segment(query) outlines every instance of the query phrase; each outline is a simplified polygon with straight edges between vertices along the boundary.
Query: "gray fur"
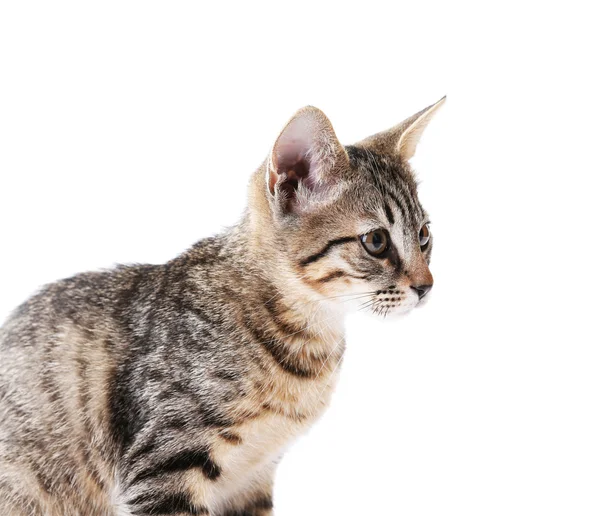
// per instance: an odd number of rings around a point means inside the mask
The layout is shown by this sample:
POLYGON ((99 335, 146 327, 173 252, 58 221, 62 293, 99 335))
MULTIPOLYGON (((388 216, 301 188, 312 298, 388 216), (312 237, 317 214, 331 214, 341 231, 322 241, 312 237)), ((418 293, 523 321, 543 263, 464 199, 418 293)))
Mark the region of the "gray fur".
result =
POLYGON ((121 266, 113 270, 83 274, 51 284, 18 308, 0 330, 0 514, 26 515, 208 514, 219 516, 272 514, 272 477, 286 445, 323 413, 335 383, 344 348, 343 315, 350 306, 367 301, 367 307, 379 313, 409 310, 417 302, 411 286, 431 279, 428 268, 431 246, 419 250, 419 230, 428 218, 417 198, 416 185, 406 161, 378 138, 344 148, 339 144, 327 119, 318 110, 307 108, 296 115, 310 120, 310 148, 298 154, 302 167, 276 146, 278 161, 269 158, 254 175, 250 184, 248 209, 239 224, 220 235, 200 241, 188 251, 164 265, 121 266), (371 257, 360 244, 360 230, 366 223, 387 228, 393 241, 393 250, 385 260, 371 257))

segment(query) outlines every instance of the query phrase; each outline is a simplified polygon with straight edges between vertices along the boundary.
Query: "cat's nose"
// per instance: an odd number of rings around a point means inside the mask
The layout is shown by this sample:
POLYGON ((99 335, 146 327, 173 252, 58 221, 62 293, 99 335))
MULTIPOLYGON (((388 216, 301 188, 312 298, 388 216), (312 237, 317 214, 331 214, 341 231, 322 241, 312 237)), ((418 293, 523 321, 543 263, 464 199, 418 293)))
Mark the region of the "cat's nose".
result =
POLYGON ((421 299, 431 290, 431 289, 433 285, 431 284, 423 284, 421 285, 415 286, 411 286, 411 287, 418 295, 420 300, 421 299))

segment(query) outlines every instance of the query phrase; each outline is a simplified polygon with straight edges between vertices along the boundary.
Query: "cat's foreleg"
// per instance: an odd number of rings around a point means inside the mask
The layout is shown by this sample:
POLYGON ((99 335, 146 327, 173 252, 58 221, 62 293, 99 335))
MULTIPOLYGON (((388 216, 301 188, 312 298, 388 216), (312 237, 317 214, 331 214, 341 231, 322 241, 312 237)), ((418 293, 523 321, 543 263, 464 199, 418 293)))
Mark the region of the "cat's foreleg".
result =
POLYGON ((263 493, 262 494, 258 494, 246 498, 243 503, 233 504, 233 508, 231 508, 222 513, 222 516, 273 516, 273 506, 271 493, 263 493))
POLYGON ((158 488, 155 492, 139 495, 128 502, 127 507, 131 514, 138 516, 165 515, 190 516, 204 515, 208 516, 211 514, 207 507, 200 503, 194 503, 189 495, 183 492, 161 492, 158 488))
POLYGON ((256 486, 231 500, 226 503, 224 508, 220 510, 209 509, 208 504, 204 503, 197 492, 174 488, 172 482, 161 486, 155 483, 151 486, 144 486, 144 493, 131 498, 127 503, 127 507, 131 514, 138 516, 165 515, 189 516, 193 515, 220 516, 273 516, 272 489, 272 482, 260 486, 256 486))
POLYGON ((273 516, 273 483, 277 462, 273 462, 260 471, 253 479, 249 486, 241 493, 229 501, 225 510, 218 514, 221 516, 273 516))

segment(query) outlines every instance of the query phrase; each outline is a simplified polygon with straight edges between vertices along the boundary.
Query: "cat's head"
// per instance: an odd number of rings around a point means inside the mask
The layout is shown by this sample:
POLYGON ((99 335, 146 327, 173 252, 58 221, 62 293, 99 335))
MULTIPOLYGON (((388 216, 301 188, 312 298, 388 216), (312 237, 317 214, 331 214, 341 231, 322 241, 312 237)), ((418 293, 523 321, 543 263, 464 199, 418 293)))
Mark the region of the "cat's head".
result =
POLYGON ((278 266, 286 270, 291 287, 309 292, 311 297, 336 304, 341 307, 357 307, 383 315, 406 313, 425 299, 433 285, 433 279, 429 266, 433 242, 428 215, 419 202, 416 183, 408 163, 426 126, 445 98, 392 128, 370 137, 354 145, 344 146, 340 144, 327 117, 318 108, 308 107, 299 110, 281 132, 264 167, 261 187, 268 206, 271 228, 269 241, 279 256, 278 266))

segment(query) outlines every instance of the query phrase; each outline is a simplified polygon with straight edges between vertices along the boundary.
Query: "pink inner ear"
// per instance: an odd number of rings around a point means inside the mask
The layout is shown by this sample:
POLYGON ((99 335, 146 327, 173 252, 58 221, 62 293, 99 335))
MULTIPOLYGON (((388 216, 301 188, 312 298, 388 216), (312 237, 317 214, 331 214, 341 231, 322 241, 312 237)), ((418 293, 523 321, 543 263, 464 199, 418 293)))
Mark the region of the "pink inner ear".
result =
POLYGON ((274 165, 278 178, 274 179, 279 185, 280 191, 285 194, 287 202, 287 208, 291 209, 296 199, 296 193, 301 180, 306 187, 311 187, 312 183, 310 175, 310 167, 309 158, 305 155, 305 151, 298 146, 298 142, 288 142, 279 148, 274 165))
POLYGON ((297 189, 300 181, 308 188, 312 188, 315 183, 314 179, 311 175, 311 166, 309 154, 309 143, 303 139, 289 139, 286 141, 280 141, 276 147, 273 157, 273 166, 277 176, 271 179, 273 188, 277 182, 279 182, 281 190, 285 191, 288 197, 292 196, 297 189))
POLYGON ((269 172, 269 190, 274 194, 276 189, 285 193, 286 197, 293 203, 296 199, 299 185, 313 192, 318 189, 325 179, 324 172, 331 167, 335 159, 335 150, 339 149, 339 144, 325 116, 315 108, 305 108, 296 115, 283 130, 276 142, 271 155, 271 168, 269 172))

